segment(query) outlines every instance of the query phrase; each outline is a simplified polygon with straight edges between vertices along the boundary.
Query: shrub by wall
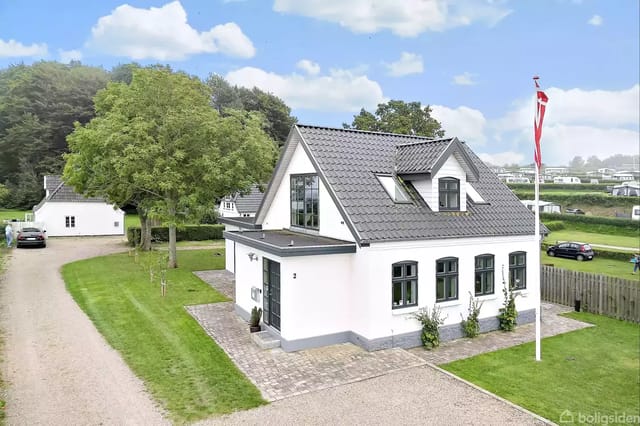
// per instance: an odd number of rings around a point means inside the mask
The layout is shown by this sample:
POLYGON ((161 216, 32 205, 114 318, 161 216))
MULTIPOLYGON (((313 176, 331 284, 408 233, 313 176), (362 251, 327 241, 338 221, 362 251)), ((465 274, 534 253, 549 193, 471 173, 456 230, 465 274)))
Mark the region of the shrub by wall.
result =
MULTIPOLYGON (((189 225, 178 228, 176 234, 176 241, 197 241, 223 239, 222 233, 224 230, 224 225, 216 224, 214 225, 189 225)), ((169 232, 168 227, 164 226, 151 228, 151 237, 153 242, 165 242, 169 240, 169 232)), ((140 227, 129 227, 127 230, 127 237, 129 245, 134 246, 138 245, 140 241, 141 230, 140 227)))
POLYGON ((545 221, 544 224, 549 230, 550 231, 556 231, 560 230, 565 229, 565 227, 564 222, 560 221, 545 221))

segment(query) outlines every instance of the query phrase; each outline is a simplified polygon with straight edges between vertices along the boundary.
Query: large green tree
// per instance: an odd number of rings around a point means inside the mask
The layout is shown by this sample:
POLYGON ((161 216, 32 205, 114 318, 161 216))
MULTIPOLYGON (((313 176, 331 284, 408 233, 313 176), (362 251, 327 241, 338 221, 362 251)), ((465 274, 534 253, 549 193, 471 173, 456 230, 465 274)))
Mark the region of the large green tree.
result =
POLYGON ((251 112, 230 111, 223 116, 210 106, 211 94, 207 86, 199 80, 163 67, 134 69, 131 84, 112 82, 95 97, 96 117, 86 125, 78 125, 68 139, 70 149, 64 175, 66 181, 82 192, 106 196, 112 201, 122 204, 126 200, 135 201, 149 216, 159 218, 169 227, 169 267, 176 267, 176 226, 196 219, 213 208, 216 199, 226 194, 246 189, 253 183, 265 181, 270 174, 276 150, 275 144, 263 130, 262 116, 251 112))
POLYGON ((424 136, 436 138, 445 136, 445 131, 441 128, 441 124, 431 116, 431 109, 428 105, 423 107, 420 102, 406 102, 399 100, 390 100, 389 102, 379 104, 374 114, 362 108, 358 115, 355 115, 351 124, 343 123, 343 128, 371 131, 395 133, 424 136))
POLYGON ((14 65, 0 71, 0 154, 0 182, 4 183, 12 194, 7 200, 11 207, 30 208, 42 198, 42 176, 46 174, 60 174, 64 163, 62 157, 67 147, 65 138, 73 129, 73 122, 87 123, 94 115, 92 98, 98 90, 105 87, 109 78, 108 73, 100 68, 83 66, 78 62, 63 64, 55 62, 38 62, 32 65, 14 65))
POLYGON ((215 74, 211 74, 206 81, 212 92, 211 105, 223 115, 229 110, 238 110, 253 111, 261 113, 264 117, 263 123, 265 132, 281 146, 284 144, 290 130, 291 126, 297 122, 297 118, 291 115, 291 109, 281 99, 274 95, 263 91, 255 87, 251 89, 235 86, 231 86, 222 76, 215 74))

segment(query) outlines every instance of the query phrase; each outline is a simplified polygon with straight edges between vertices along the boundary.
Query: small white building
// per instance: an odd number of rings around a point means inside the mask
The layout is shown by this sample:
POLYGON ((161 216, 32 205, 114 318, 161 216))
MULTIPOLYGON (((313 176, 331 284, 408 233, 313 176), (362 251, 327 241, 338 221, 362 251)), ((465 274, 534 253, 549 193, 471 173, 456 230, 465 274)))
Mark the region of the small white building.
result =
POLYGON ((218 210, 219 217, 254 217, 262 201, 263 193, 258 185, 253 185, 249 193, 247 194, 236 193, 232 195, 226 196, 221 200, 218 210))
POLYGON ((293 126, 255 218, 218 218, 226 227, 226 268, 235 273, 235 305, 238 315, 247 320, 253 307, 263 308, 263 329, 276 336, 285 352, 350 341, 368 350, 420 346, 421 325, 413 316, 420 308, 439 306, 445 318, 440 337, 445 340, 461 337, 461 315, 466 318, 470 295, 483 302, 480 317, 481 331, 497 329, 504 281, 517 287, 518 324, 532 322, 539 297, 540 246, 534 237, 534 216, 467 146, 456 138, 430 139, 421 137, 299 125, 293 126))
POLYGON ((64 184, 59 176, 44 176, 45 198, 33 208, 35 222, 42 223, 48 236, 88 236, 111 235, 124 235, 124 212, 115 206, 107 203, 103 198, 93 197, 86 197, 77 193, 70 187, 64 184))

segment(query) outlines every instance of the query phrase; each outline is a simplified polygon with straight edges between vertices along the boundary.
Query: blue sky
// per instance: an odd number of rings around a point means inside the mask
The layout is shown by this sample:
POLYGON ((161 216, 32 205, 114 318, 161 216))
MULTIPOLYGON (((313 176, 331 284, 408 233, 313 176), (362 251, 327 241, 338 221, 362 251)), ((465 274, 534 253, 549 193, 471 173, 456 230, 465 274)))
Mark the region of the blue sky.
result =
POLYGON ((605 158, 617 153, 640 154, 639 105, 640 2, 633 0, 520 0, 267 0, 93 1, 69 0, 60 2, 0 0, 0 67, 46 59, 67 62, 72 59, 109 69, 119 63, 135 61, 143 64, 162 63, 204 78, 211 73, 220 74, 236 85, 257 86, 284 99, 302 123, 339 127, 364 107, 372 112, 379 103, 393 98, 430 104, 447 133, 464 140, 485 160, 494 164, 532 163, 533 75, 538 74, 549 99, 542 141, 542 161, 550 165, 566 165, 574 156, 605 158))

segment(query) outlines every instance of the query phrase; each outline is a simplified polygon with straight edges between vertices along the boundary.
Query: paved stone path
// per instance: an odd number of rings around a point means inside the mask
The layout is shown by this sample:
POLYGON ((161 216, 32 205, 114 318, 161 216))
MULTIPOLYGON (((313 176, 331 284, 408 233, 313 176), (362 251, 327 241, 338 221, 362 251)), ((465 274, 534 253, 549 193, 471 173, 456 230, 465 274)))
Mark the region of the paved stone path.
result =
POLYGON ((233 302, 219 303, 186 307, 187 311, 202 325, 205 330, 229 356, 239 368, 261 391, 264 398, 272 401, 383 375, 395 371, 426 364, 424 360, 400 348, 368 352, 355 345, 348 343, 288 353, 281 349, 261 350, 251 339, 247 323, 238 317, 234 310, 233 302))
POLYGON ((233 301, 235 300, 235 284, 234 275, 226 270, 210 270, 208 271, 197 271, 193 273, 218 291, 233 301))
MULTIPOLYGON (((465 338, 442 343, 436 350, 426 350, 421 347, 410 349, 410 352, 433 364, 442 364, 474 356, 482 353, 495 351, 500 349, 514 346, 535 340, 535 324, 531 323, 519 326, 512 332, 495 331, 488 333, 484 333, 473 339, 465 338)), ((548 337, 592 326, 593 325, 557 315, 571 310, 571 308, 555 304, 543 302, 541 318, 541 338, 548 337)), ((544 345, 542 345, 542 355, 544 355, 544 345)))

